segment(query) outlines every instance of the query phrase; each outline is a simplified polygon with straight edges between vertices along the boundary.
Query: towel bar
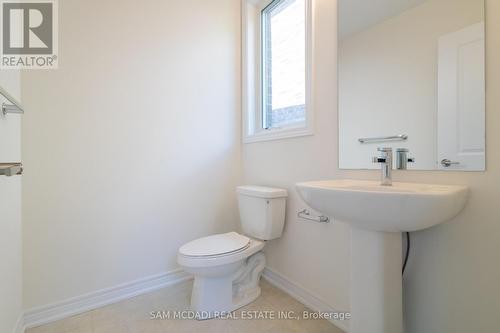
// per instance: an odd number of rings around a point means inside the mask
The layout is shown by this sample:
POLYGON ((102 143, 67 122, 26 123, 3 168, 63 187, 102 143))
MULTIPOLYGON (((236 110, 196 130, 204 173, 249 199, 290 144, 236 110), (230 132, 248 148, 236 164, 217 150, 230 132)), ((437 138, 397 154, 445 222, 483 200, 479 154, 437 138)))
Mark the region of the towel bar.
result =
POLYGON ((17 175, 21 175, 23 171, 23 168, 22 163, 0 163, 0 175, 10 176, 17 175))
POLYGON ((408 139, 408 135, 404 134, 402 134, 400 135, 391 136, 383 137, 361 138, 360 138, 357 140, 361 143, 373 143, 377 142, 394 141, 405 141, 408 139))
POLYGON ((305 209, 297 213, 297 217, 312 221, 322 223, 329 223, 330 221, 329 217, 322 215, 318 216, 314 216, 306 209, 305 209))

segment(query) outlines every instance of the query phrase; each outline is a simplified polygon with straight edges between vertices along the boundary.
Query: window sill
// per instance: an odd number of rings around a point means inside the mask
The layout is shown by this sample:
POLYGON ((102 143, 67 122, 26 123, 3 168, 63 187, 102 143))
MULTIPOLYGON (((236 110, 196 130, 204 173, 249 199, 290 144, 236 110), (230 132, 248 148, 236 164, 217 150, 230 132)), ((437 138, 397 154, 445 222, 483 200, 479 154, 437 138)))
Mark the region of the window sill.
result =
POLYGON ((298 137, 309 136, 314 134, 312 129, 308 127, 300 127, 296 128, 279 129, 267 131, 260 132, 255 134, 247 135, 243 138, 243 143, 246 144, 252 143, 269 141, 285 139, 298 137))

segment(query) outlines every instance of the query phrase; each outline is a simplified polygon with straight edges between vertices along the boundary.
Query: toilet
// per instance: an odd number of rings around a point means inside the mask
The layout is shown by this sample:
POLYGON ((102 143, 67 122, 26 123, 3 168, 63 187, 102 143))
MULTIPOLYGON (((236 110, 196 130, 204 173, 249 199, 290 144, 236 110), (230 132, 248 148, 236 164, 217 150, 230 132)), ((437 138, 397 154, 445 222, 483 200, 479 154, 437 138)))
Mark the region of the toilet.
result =
POLYGON ((182 246, 178 252, 178 264, 187 272, 195 276, 191 298, 191 310, 195 311, 198 319, 209 319, 225 313, 231 312, 252 302, 260 295, 259 281, 265 265, 265 256, 261 251, 265 245, 265 241, 281 237, 285 220, 285 214, 287 191, 283 189, 259 186, 239 186, 237 190, 240 219, 243 234, 232 232, 204 237, 190 242, 182 246))

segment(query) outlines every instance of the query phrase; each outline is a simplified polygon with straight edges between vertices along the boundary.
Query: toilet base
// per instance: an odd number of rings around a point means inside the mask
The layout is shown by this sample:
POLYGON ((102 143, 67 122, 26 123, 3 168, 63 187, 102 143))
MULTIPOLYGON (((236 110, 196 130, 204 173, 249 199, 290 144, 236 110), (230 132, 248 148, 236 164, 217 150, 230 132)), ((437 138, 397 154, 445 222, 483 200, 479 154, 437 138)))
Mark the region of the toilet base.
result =
POLYGON ((221 274, 213 275, 195 275, 191 300, 191 310, 196 312, 196 318, 201 320, 214 318, 231 312, 251 303, 259 297, 261 292, 259 285, 260 278, 265 265, 265 256, 261 251, 244 260, 234 263, 215 268, 221 274))

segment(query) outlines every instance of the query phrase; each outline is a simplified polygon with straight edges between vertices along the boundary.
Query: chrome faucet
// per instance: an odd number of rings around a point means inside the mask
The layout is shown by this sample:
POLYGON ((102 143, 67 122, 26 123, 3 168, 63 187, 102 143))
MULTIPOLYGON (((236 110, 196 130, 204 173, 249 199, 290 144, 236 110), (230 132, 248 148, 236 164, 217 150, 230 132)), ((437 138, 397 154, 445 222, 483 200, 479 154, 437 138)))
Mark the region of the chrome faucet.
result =
MULTIPOLYGON (((381 164, 381 185, 386 186, 391 186, 392 184, 393 155, 393 150, 389 147, 381 147, 377 149, 380 153, 380 157, 374 157, 372 162, 381 164)), ((414 163, 416 159, 408 157, 409 150, 405 148, 399 148, 395 150, 397 155, 396 160, 396 168, 399 170, 406 170, 408 163, 414 163)))
POLYGON ((374 163, 381 163, 381 185, 386 186, 392 186, 392 173, 393 157, 393 153, 392 148, 388 147, 381 147, 377 149, 380 153, 380 157, 374 157, 373 160, 374 163))

